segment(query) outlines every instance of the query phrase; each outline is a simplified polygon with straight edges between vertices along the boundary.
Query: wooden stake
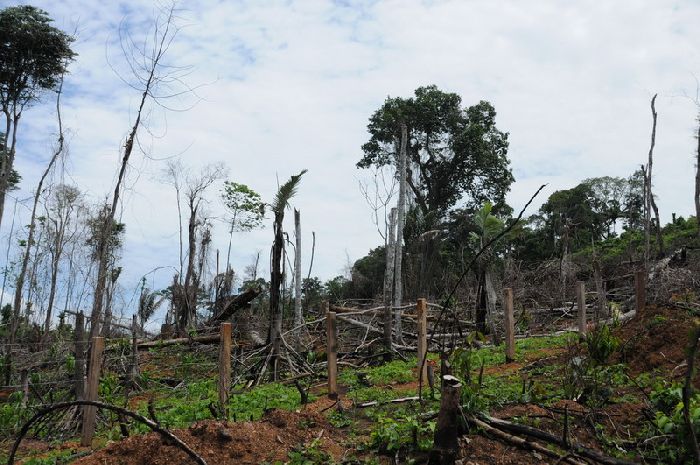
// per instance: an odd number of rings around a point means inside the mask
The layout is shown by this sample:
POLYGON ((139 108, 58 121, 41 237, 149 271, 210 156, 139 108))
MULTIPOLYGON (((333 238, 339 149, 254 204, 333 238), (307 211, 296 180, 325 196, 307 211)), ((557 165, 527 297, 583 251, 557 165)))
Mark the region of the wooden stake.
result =
POLYGON ((74 343, 75 349, 74 387, 76 400, 84 400, 85 384, 85 351, 84 328, 84 316, 82 311, 75 315, 74 343))
MULTIPOLYGON (((98 390, 100 375, 102 356, 104 348, 104 337, 93 337, 91 344, 90 361, 88 373, 87 388, 85 395, 85 400, 94 401, 98 401, 98 390)), ((95 433, 97 408, 94 406, 83 406, 83 415, 81 441, 81 446, 90 447, 95 433)))
POLYGON ((24 368, 21 372, 21 378, 22 392, 23 394, 21 402, 21 407, 26 408, 29 398, 29 385, 28 370, 24 368))
POLYGON ((646 303, 646 271, 642 270, 635 273, 635 279, 636 301, 636 309, 638 316, 644 311, 646 303))
POLYGON ((219 366, 219 375, 218 390, 220 410, 226 420, 228 417, 228 408, 229 394, 231 382, 231 358, 232 336, 232 327, 231 323, 222 323, 220 327, 219 366))
POLYGON ((328 394, 329 398, 337 399, 337 342, 336 335, 337 329, 336 316, 335 312, 328 311, 328 301, 323 301, 323 307, 326 311, 327 345, 327 355, 328 387, 328 394))
POLYGON ((505 352, 506 364, 515 361, 515 335, 514 320, 513 297, 513 292, 511 288, 504 288, 504 309, 505 331, 505 352))
POLYGON ((585 337, 587 330, 586 307, 586 294, 585 283, 581 281, 578 281, 576 287, 577 296, 578 312, 578 327, 579 333, 581 337, 585 337))
POLYGON ((418 377, 420 385, 424 385, 427 379, 427 360, 423 360, 427 355, 427 301, 424 297, 417 300, 417 326, 418 338, 417 342, 418 362, 418 377))

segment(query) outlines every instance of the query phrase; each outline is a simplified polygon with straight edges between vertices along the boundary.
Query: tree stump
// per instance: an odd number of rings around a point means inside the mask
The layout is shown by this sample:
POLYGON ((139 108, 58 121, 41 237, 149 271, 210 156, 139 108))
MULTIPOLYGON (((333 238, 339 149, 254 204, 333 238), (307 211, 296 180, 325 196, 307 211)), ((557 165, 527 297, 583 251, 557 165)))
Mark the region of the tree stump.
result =
POLYGON ((449 375, 443 375, 443 382, 441 404, 434 437, 434 445, 430 455, 428 465, 454 465, 458 456, 459 448, 458 439, 460 431, 460 412, 461 384, 459 380, 453 376, 449 375))

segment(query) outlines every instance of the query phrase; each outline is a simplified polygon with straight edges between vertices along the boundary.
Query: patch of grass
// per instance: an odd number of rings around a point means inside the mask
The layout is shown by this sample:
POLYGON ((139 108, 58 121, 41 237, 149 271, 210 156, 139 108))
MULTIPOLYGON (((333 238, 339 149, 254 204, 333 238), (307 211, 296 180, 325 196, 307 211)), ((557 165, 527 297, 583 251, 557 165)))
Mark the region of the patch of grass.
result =
MULTIPOLYGON (((196 421, 213 418, 208 406, 218 403, 218 397, 215 379, 189 383, 185 388, 180 389, 166 397, 161 397, 155 401, 154 405, 159 421, 168 428, 184 428, 196 421)), ((295 388, 277 383, 272 383, 257 387, 251 390, 238 394, 231 395, 229 403, 229 411, 232 419, 239 421, 257 420, 261 418, 266 409, 296 410, 301 404, 300 394, 295 388)), ((148 417, 147 402, 143 401, 138 404, 138 412, 148 417)), ((145 432, 149 429, 144 425, 134 425, 133 429, 138 432, 145 432)), ((309 400, 314 400, 312 395, 309 400)))
POLYGON ((407 361, 399 360, 395 360, 379 366, 365 368, 361 370, 342 370, 339 374, 339 382, 351 389, 361 386, 358 376, 359 371, 364 373, 368 381, 373 385, 385 385, 406 383, 415 380, 415 375, 413 371, 417 364, 417 359, 411 356, 407 361))

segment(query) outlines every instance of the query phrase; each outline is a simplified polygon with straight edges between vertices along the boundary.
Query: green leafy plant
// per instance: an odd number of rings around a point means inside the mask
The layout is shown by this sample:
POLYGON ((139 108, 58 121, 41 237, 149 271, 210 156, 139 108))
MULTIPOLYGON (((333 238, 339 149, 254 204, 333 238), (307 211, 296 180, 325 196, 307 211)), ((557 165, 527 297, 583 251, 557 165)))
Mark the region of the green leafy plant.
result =
POLYGON ((432 445, 432 436, 435 430, 436 423, 433 421, 423 421, 418 419, 416 415, 411 414, 407 415, 396 415, 393 417, 382 415, 377 418, 376 425, 370 434, 372 446, 376 448, 383 453, 394 453, 401 449, 410 449, 415 447, 419 450, 428 450, 432 445))
POLYGON ((289 460, 284 465, 331 465, 335 463, 330 455, 321 449, 320 444, 320 439, 315 439, 312 442, 301 447, 296 448, 288 453, 289 460))
MULTIPOLYGON (((692 462, 690 447, 688 443, 688 433, 683 414, 682 387, 676 384, 669 386, 659 386, 649 395, 655 409, 653 429, 649 431, 649 438, 659 437, 659 433, 666 436, 661 436, 662 442, 657 443, 649 455, 661 463, 668 463, 691 464, 692 462)), ((700 430, 700 394, 695 394, 690 403, 690 418, 696 431, 700 430)))
POLYGON ((586 335, 586 343, 590 357, 599 364, 605 364, 613 353, 620 347, 620 340, 612 334, 610 327, 606 324, 602 324, 586 335))

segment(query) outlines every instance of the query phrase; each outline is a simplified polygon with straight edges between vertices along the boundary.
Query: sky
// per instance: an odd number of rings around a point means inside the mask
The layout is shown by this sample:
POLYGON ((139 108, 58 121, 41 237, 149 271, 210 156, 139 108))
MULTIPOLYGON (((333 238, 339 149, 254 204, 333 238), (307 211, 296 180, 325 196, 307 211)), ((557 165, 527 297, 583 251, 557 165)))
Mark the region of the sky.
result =
MULTIPOLYGON (((656 92, 659 117, 653 181, 662 219, 693 213, 694 152, 697 108, 694 102, 700 68, 700 2, 692 1, 413 1, 233 1, 193 0, 179 4, 180 30, 166 57, 196 94, 169 101, 175 112, 156 107, 147 113, 148 129, 139 139, 146 153, 133 156, 120 216, 127 229, 122 256, 124 289, 134 289, 145 274, 154 288, 166 286, 177 264, 177 214, 174 190, 161 181, 166 160, 179 157, 193 174, 209 163, 223 162, 228 168, 228 179, 247 184, 270 201, 279 184, 303 169, 308 169, 291 204, 301 211, 304 270, 309 264, 311 233, 315 231, 316 245, 313 273, 325 279, 341 274, 350 263, 382 243, 357 183, 369 174, 355 167, 367 136, 367 120, 388 96, 409 97, 417 87, 431 84, 461 95, 466 106, 486 99, 496 107, 498 128, 510 133, 509 159, 516 180, 507 199, 517 212, 541 183, 549 183, 530 213, 555 190, 573 187, 585 178, 606 175, 626 177, 646 161, 651 126, 650 99, 656 92)), ((104 199, 114 187, 121 147, 131 126, 140 95, 119 77, 129 75, 119 47, 119 30, 141 41, 160 5, 149 1, 35 0, 31 3, 47 11, 60 29, 77 34, 74 48, 78 55, 64 84, 63 113, 70 149, 66 175, 94 200, 104 199)), ((20 129, 17 168, 24 178, 17 198, 29 197, 48 159, 56 131, 52 105, 49 99, 27 111, 20 129)), ((260 249, 265 274, 272 237, 269 218, 265 230, 234 234, 233 266, 240 271, 260 249)), ((223 217, 219 184, 210 190, 207 209, 217 218, 223 217)), ((215 247, 225 251, 228 239, 224 225, 216 222, 215 247)), ((10 221, 6 215, 1 232, 7 234, 10 221)), ((17 4, 0 0, 0 7, 17 4)), ((21 206, 17 214, 29 216, 21 206)))

